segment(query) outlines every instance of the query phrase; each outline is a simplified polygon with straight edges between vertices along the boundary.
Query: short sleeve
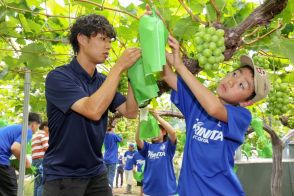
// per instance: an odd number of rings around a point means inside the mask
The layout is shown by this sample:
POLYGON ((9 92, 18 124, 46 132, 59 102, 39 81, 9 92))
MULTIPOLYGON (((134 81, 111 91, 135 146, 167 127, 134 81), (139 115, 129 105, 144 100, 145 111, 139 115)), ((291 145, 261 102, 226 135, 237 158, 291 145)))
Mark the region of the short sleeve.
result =
MULTIPOLYGON (((32 136, 32 132, 29 128, 28 130, 27 135, 27 144, 30 140, 31 142, 32 136)), ((22 137, 21 133, 20 136, 16 138, 15 142, 17 142, 21 144, 22 137)))
POLYGON ((116 111, 117 107, 118 107, 126 101, 126 99, 121 93, 117 92, 116 93, 113 99, 113 100, 110 105, 109 108, 109 110, 113 113, 116 111))
POLYGON ((177 107, 186 118, 190 113, 192 107, 190 106, 193 104, 199 104, 195 97, 183 80, 180 76, 177 76, 177 91, 173 90, 172 91, 171 96, 171 100, 177 107))
POLYGON ((172 156, 172 158, 175 154, 177 141, 176 140, 175 144, 172 144, 171 140, 169 139, 167 140, 168 148, 168 154, 172 156))
POLYGON ((145 158, 147 157, 148 153, 149 146, 150 144, 148 142, 144 141, 144 144, 143 149, 139 150, 139 152, 141 155, 142 156, 145 158))
POLYGON ((250 124, 252 117, 250 111, 245 108, 238 106, 229 105, 225 105, 226 109, 227 109, 228 119, 228 132, 225 133, 224 136, 233 140, 243 143, 244 139, 245 132, 246 132, 250 124))
POLYGON ((123 139, 119 136, 115 134, 115 139, 117 142, 121 142, 122 140, 123 139))
POLYGON ((78 85, 70 76, 55 70, 52 70, 48 75, 46 79, 45 88, 45 93, 47 101, 51 102, 53 104, 64 113, 66 113, 75 102, 84 97, 88 96, 81 86, 78 85))

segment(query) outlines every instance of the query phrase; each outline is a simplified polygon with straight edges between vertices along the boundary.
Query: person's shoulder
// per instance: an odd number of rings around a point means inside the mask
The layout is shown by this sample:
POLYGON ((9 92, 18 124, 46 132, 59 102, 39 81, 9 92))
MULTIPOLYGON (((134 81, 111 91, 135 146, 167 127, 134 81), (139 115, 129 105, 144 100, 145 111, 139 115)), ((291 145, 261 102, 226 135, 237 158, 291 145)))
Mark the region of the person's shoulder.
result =
POLYGON ((230 107, 228 108, 233 108, 234 110, 242 112, 251 113, 250 110, 245 107, 238 105, 226 104, 226 106, 230 107))
POLYGON ((66 68, 63 66, 59 66, 61 67, 57 67, 49 72, 46 77, 46 82, 53 80, 56 80, 53 78, 57 78, 58 76, 58 78, 63 75, 64 75, 63 73, 65 72, 66 68))
POLYGON ((8 128, 14 131, 22 130, 22 125, 20 124, 13 124, 15 125, 11 125, 6 128, 8 128))
POLYGON ((57 67, 49 72, 46 78, 46 82, 52 81, 50 82, 54 82, 52 83, 56 82, 56 79, 60 80, 61 78, 65 80, 72 80, 76 81, 76 77, 74 71, 70 68, 70 64, 65 64, 67 65, 64 65, 57 67))
POLYGON ((43 130, 39 130, 33 134, 37 136, 46 137, 47 136, 46 132, 43 130))
POLYGON ((246 118, 251 119, 252 117, 250 110, 244 107, 237 105, 235 105, 225 104, 225 106, 227 110, 231 117, 235 116, 233 117, 235 118, 231 118, 233 119, 246 118))
POLYGON ((67 64, 65 65, 59 66, 55 68, 48 73, 48 76, 61 73, 65 73, 69 71, 69 64, 67 64))
POLYGON ((7 132, 21 131, 22 129, 22 125, 20 124, 12 124, 14 125, 9 125, 1 128, 2 132, 1 130, 2 133, 7 132))

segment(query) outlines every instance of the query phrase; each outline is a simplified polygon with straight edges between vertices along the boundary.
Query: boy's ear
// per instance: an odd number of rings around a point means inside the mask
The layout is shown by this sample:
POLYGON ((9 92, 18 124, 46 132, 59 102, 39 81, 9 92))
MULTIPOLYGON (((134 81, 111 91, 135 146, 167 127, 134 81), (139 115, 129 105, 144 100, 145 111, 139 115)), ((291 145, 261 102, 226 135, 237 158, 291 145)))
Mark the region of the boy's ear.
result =
POLYGON ((239 103, 240 106, 245 107, 252 105, 254 102, 251 100, 247 101, 244 101, 239 103))

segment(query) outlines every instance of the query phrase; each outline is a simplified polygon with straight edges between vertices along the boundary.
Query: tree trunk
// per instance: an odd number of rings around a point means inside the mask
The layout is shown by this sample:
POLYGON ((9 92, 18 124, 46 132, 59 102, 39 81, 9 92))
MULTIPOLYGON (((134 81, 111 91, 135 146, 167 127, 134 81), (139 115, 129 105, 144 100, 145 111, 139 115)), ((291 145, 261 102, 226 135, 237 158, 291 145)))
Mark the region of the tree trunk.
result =
POLYGON ((271 195, 274 196, 282 196, 282 169, 283 171, 282 164, 282 156, 283 144, 279 138, 277 141, 273 141, 272 139, 273 151, 273 163, 272 167, 271 186, 271 195))
POLYGON ((267 125, 264 125, 264 130, 270 134, 272 143, 273 153, 272 175, 271 178, 271 196, 282 196, 282 169, 283 171, 282 164, 282 151, 284 146, 282 141, 275 132, 272 128, 267 125))

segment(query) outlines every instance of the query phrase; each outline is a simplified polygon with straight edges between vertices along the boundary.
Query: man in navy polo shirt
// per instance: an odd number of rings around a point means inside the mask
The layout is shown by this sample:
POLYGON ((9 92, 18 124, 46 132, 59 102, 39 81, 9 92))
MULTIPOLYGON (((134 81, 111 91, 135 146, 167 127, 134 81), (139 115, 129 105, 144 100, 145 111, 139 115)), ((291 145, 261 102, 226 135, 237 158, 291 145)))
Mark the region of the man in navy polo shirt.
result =
POLYGON ((134 64, 141 55, 140 50, 135 48, 126 49, 110 71, 107 77, 96 70, 96 65, 105 62, 108 56, 111 45, 111 41, 115 39, 116 35, 113 28, 105 17, 96 14, 92 14, 78 18, 71 28, 69 39, 74 51, 76 55, 69 64, 57 68, 49 73, 46 80, 45 88, 45 92, 47 103, 47 111, 49 130, 49 147, 45 155, 43 164, 44 168, 44 196, 61 195, 67 195, 78 196, 87 195, 104 196, 113 195, 108 183, 106 168, 103 162, 103 158, 101 150, 107 126, 108 111, 114 112, 118 111, 127 118, 135 118, 137 115, 138 107, 130 87, 126 98, 116 91, 120 80, 121 74, 134 64))

